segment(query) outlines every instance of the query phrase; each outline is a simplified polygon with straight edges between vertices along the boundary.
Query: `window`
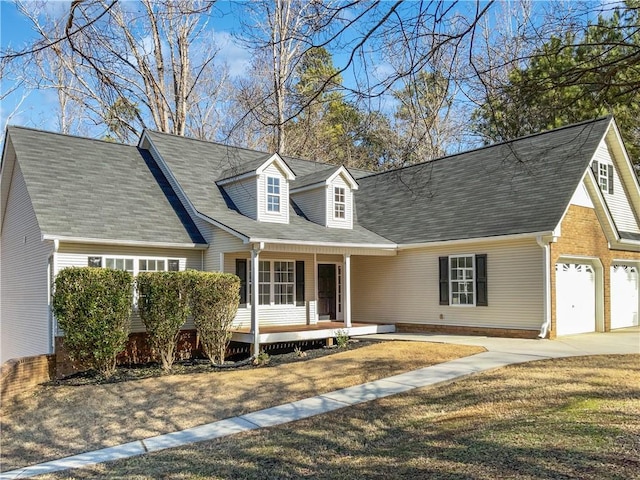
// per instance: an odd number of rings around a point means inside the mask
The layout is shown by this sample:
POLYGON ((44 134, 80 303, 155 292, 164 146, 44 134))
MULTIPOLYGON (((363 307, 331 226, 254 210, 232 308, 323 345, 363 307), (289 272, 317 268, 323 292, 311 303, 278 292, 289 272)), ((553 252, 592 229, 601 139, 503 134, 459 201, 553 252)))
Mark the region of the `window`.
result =
POLYGON ((139 271, 143 272, 144 271, 165 271, 165 260, 145 259, 139 259, 139 271))
POLYGON ((476 255, 455 255, 439 258, 439 285, 440 305, 475 306, 488 306, 487 275, 487 254, 478 254, 476 255))
POLYGON ((450 290, 451 298, 450 300, 452 305, 474 305, 474 256, 463 256, 459 257, 450 257, 450 290))
POLYGON ((270 305, 271 283, 271 274, 270 267, 271 265, 269 261, 259 261, 259 288, 258 292, 260 305, 270 305))
POLYGON ((346 207, 345 198, 345 187, 334 187, 334 218, 339 219, 345 219, 345 205, 346 207))
POLYGON ((105 260, 105 267, 108 268, 127 271, 133 274, 134 272, 134 260, 131 258, 111 258, 107 257, 105 260))
POLYGON ((104 262, 102 257, 94 257, 92 256, 88 258, 88 265, 96 267, 104 266, 106 268, 128 271, 134 275, 136 275, 141 272, 166 271, 180 271, 180 259, 155 258, 123 257, 104 257, 104 262))
POLYGON ((276 261, 273 263, 274 269, 274 304, 279 305, 290 304, 294 304, 294 262, 286 261, 276 261))
MULTIPOLYGON (((259 305, 294 305, 297 296, 301 302, 304 300, 304 281, 296 283, 296 262, 290 261, 259 261, 258 288, 258 297, 259 305)), ((251 282, 250 275, 250 262, 247 262, 247 268, 249 275, 249 280, 246 282, 249 295, 247 303, 250 303, 251 282)), ((303 272, 304 267, 302 266, 299 271, 303 272)), ((301 277, 304 278, 304 272, 301 277)))
POLYGON ((602 191, 606 193, 613 194, 613 165, 601 162, 594 161, 592 166, 593 172, 600 187, 602 191))
POLYGON ((267 212, 280 212, 280 179, 276 177, 267 177, 267 212))
POLYGON ((98 257, 100 256, 96 257, 88 257, 88 266, 91 267, 98 267, 96 268, 102 267, 102 257, 98 257))

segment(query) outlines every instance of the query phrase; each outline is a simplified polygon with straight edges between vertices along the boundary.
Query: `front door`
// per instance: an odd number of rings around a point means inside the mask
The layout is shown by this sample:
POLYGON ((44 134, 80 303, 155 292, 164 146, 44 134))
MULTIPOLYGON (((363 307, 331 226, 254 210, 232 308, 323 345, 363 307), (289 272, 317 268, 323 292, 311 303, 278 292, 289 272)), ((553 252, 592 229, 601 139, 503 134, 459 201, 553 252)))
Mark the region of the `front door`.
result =
POLYGON ((320 320, 336 320, 336 315, 336 264, 318 264, 318 314, 320 320))

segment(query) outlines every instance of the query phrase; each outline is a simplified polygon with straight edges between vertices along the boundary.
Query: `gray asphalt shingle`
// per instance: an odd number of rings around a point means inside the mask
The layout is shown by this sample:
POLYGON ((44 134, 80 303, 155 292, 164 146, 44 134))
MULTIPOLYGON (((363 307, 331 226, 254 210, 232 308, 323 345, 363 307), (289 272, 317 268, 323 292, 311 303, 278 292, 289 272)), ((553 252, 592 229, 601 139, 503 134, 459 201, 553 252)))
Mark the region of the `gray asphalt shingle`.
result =
POLYGON ((360 179, 360 188, 355 194, 359 224, 395 242, 403 244, 465 239, 538 232, 553 230, 559 222, 590 161, 606 131, 611 119, 603 118, 527 137, 360 179))
POLYGON ((70 136, 11 126, 7 131, 15 150, 42 233, 49 235, 110 240, 206 244, 200 233, 167 187, 167 183, 145 165, 145 152, 135 147, 91 139, 70 136))

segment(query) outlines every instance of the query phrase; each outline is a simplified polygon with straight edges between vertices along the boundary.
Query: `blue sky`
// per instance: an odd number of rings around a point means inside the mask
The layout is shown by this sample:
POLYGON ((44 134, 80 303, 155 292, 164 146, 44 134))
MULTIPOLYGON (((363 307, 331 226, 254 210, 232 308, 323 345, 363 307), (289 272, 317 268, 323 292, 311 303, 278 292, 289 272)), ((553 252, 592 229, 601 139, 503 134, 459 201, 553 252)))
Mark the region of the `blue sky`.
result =
MULTIPOLYGON (((51 91, 31 91, 27 97, 23 99, 23 91, 19 90, 0 102, 0 129, 4 130, 7 123, 51 130, 55 130, 57 126, 50 112, 57 107, 57 99, 55 93, 51 91)), ((209 19, 209 26, 212 30, 216 43, 220 49, 218 56, 219 60, 227 64, 231 75, 237 76, 242 74, 248 67, 250 60, 249 52, 237 45, 232 37, 231 32, 238 27, 237 17, 231 14, 231 2, 223 1, 218 1, 215 6, 209 19)), ((0 0, 0 49, 4 50, 8 47, 18 50, 30 44, 37 36, 28 20, 21 15, 13 1, 0 0)), ((45 7, 53 13, 64 15, 69 9, 71 0, 48 0, 45 7)), ((4 78, 0 83, 0 91, 5 92, 12 86, 4 78)))

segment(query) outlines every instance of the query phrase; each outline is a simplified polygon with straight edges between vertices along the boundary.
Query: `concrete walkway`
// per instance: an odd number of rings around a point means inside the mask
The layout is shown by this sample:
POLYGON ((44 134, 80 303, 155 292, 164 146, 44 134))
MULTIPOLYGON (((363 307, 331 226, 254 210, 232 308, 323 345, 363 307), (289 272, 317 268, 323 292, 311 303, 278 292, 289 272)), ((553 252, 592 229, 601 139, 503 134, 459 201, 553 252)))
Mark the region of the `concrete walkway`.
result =
POLYGON ((640 328, 635 327, 604 334, 588 334, 564 337, 559 340, 529 340, 429 334, 391 334, 367 335, 366 339, 419 341, 482 346, 488 350, 479 354, 416 370, 294 402, 188 429, 145 439, 1 473, 0 479, 28 478, 32 476, 88 466, 111 461, 227 436, 251 430, 278 425, 314 416, 350 406, 423 387, 431 386, 473 374, 509 365, 542 359, 601 354, 627 354, 640 353, 640 328))

